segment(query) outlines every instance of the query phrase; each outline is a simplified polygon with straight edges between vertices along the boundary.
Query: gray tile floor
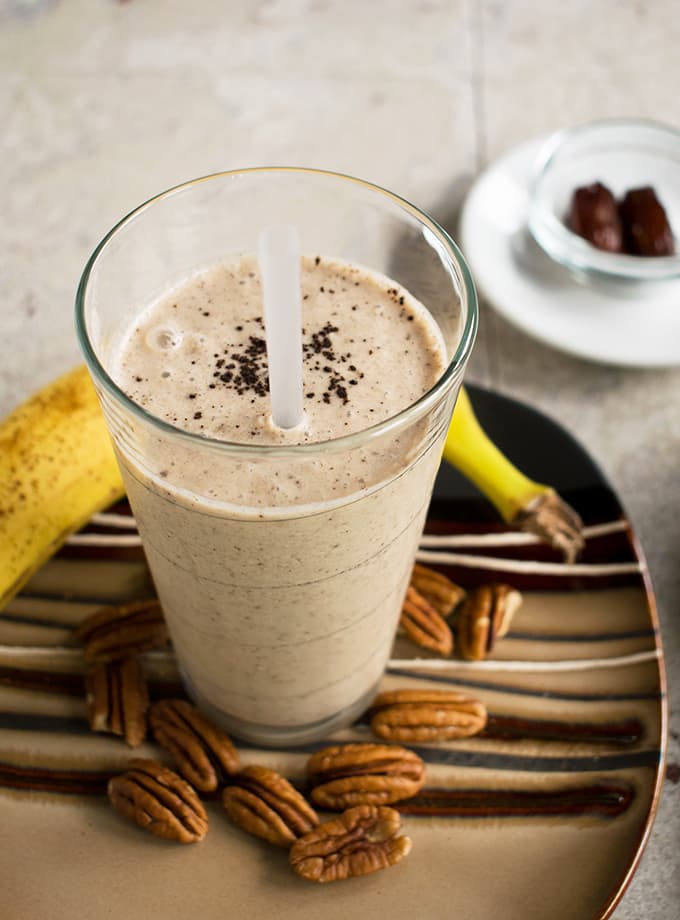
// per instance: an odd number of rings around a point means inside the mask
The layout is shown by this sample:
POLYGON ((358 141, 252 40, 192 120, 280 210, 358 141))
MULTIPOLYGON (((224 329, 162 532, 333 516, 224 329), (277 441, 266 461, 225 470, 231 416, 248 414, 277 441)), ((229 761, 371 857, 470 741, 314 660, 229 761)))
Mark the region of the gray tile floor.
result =
MULTIPOLYGON (((344 0, 230 0, 0 0, 0 279, 0 413, 79 359, 70 317, 74 292, 85 259, 106 230, 126 211, 154 193, 181 180, 223 168, 283 163, 323 167, 355 174, 396 190, 454 225, 461 199, 478 171, 517 142, 567 125, 601 116, 638 115, 680 124, 680 18, 675 0, 577 0, 568 4, 523 0, 344 0)), ((468 376, 541 408, 576 433, 603 467, 627 508, 647 555, 659 603, 670 680, 671 730, 669 761, 680 762, 680 369, 630 371, 586 363, 533 341, 483 305, 479 338, 468 376)), ((679 914, 680 789, 667 781, 652 837, 615 920, 672 918, 679 914)))

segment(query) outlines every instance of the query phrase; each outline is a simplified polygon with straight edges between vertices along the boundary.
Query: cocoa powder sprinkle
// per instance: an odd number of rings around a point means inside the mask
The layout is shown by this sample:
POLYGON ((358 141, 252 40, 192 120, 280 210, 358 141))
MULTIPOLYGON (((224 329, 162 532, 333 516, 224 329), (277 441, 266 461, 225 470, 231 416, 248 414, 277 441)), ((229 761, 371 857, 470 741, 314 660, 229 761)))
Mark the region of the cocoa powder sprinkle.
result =
MULTIPOLYGON (((216 357, 213 374, 214 383, 209 386, 214 388, 220 384, 242 395, 249 394, 256 397, 266 397, 269 392, 269 380, 265 337, 250 334, 245 340, 229 342, 222 352, 229 357, 216 357)), ((320 371, 329 378, 325 390, 317 396, 317 391, 306 393, 306 399, 317 399, 328 405, 333 395, 345 405, 350 401, 346 384, 357 386, 357 376, 362 377, 353 363, 349 368, 355 376, 349 382, 338 365, 345 365, 351 354, 337 354, 334 344, 334 336, 340 332, 339 326, 327 321, 323 326, 314 330, 303 329, 303 363, 315 371, 320 371), (323 358, 326 363, 321 365, 319 357, 323 358)), ((249 321, 261 326, 264 322, 260 316, 249 321)), ((236 332, 243 331, 243 324, 235 327, 236 332)))

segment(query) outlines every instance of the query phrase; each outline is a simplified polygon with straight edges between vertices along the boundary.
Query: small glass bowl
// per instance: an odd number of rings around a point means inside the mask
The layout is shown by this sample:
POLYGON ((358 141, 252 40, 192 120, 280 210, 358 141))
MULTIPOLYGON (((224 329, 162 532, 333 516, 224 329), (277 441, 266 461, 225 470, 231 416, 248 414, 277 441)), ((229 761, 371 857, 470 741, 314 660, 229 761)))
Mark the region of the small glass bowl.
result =
POLYGON ((612 253, 598 249, 568 228, 565 222, 574 189, 599 181, 608 187, 618 201, 629 189, 652 186, 665 210, 676 241, 676 250, 680 253, 680 132, 668 126, 648 120, 628 119, 613 119, 593 122, 557 132, 549 138, 539 152, 530 188, 529 229, 536 242, 551 258, 579 275, 638 282, 680 278, 680 255, 647 257, 612 253))

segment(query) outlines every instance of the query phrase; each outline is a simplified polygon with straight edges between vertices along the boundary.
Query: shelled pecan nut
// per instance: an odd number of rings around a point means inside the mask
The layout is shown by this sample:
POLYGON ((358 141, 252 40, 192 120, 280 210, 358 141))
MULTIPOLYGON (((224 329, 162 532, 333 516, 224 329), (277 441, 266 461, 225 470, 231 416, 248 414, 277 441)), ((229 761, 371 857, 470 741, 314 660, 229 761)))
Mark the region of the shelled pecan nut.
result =
POLYGON ((460 693, 446 690, 405 689, 385 692, 378 695, 371 707, 371 728, 374 734, 385 740, 409 743, 451 740, 472 736, 483 729, 487 720, 486 708, 480 701, 460 693))
POLYGON ((223 790, 222 799, 225 810, 232 821, 246 831, 281 847, 288 847, 297 839, 319 824, 319 820, 315 811, 302 795, 283 777, 271 769, 252 764, 229 778, 229 785, 223 790))
POLYGON ((421 646, 436 652, 443 656, 449 656, 453 649, 453 634, 447 623, 434 607, 413 587, 409 586, 403 603, 399 626, 410 639, 421 646))
POLYGON ((238 753, 228 736, 208 720, 198 709, 188 702, 180 699, 164 699, 153 704, 149 711, 149 725, 156 741, 172 755, 178 772, 197 789, 204 792, 214 791, 227 776, 237 771, 239 764, 238 753))
POLYGON ((123 658, 131 654, 161 647, 167 644, 169 636, 159 602, 154 599, 145 601, 137 601, 122 605, 105 608, 96 612, 82 621, 74 632, 74 639, 85 645, 84 656, 86 661, 108 661, 123 658))
POLYGON ((396 810, 383 806, 360 805, 346 811, 335 819, 320 825, 295 842, 290 850, 289 861, 296 874, 308 880, 323 883, 364 875, 387 868, 399 862, 409 853, 412 844, 410 838, 399 834, 401 827, 400 815, 396 810))
POLYGON ((522 596, 520 592, 509 585, 496 583, 480 586, 468 594, 457 615, 456 624, 456 635, 458 652, 467 660, 483 660, 492 650, 497 639, 503 637, 508 631, 512 618, 522 602, 522 596))
POLYGON ((400 746, 365 743, 329 746, 316 752, 309 758, 307 765, 308 780, 311 787, 311 798, 319 807, 339 811, 362 804, 385 805, 414 796, 421 788, 425 780, 425 765, 418 755, 400 746))
POLYGON ((126 772, 111 779, 108 785, 108 796, 114 808, 146 830, 158 837, 182 843, 192 843, 201 840, 207 832, 208 822, 205 810, 197 795, 190 785, 173 771, 150 759, 133 759, 126 772))
POLYGON ((146 682, 142 669, 137 659, 132 656, 112 662, 97 662, 87 673, 85 678, 86 700, 90 728, 94 731, 122 735, 129 746, 136 747, 142 743, 146 735, 149 700, 146 682))
POLYGON ((466 593, 464 589, 453 582, 443 574, 422 564, 416 563, 413 568, 411 579, 411 586, 433 606, 442 617, 447 618, 464 598, 466 593))

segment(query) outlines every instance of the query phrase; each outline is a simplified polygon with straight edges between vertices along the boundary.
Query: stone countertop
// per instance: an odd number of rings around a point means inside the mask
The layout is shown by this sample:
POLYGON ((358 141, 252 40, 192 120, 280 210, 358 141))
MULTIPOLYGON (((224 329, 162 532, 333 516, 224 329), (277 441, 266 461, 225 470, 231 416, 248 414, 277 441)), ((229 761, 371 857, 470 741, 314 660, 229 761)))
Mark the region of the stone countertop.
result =
MULTIPOLYGON (((452 220, 472 180, 486 164, 522 140, 571 124, 603 116, 647 116, 680 125, 680 20, 674 0, 579 0, 565 5, 535 0, 344 0, 33 0, 0 0, 0 269, 3 303, 0 313, 0 414, 80 359, 72 326, 72 303, 80 272, 93 247, 122 214, 158 191, 186 179, 222 169, 287 163, 325 168, 357 175, 397 191, 423 207, 452 220)), ((631 885, 615 914, 616 920, 658 920, 677 916, 680 870, 680 618, 680 369, 628 370, 587 363, 535 342, 482 304, 479 337, 467 378, 538 406, 576 434, 598 461, 623 501, 647 555, 660 612, 670 687, 669 773, 652 835, 631 885)))

